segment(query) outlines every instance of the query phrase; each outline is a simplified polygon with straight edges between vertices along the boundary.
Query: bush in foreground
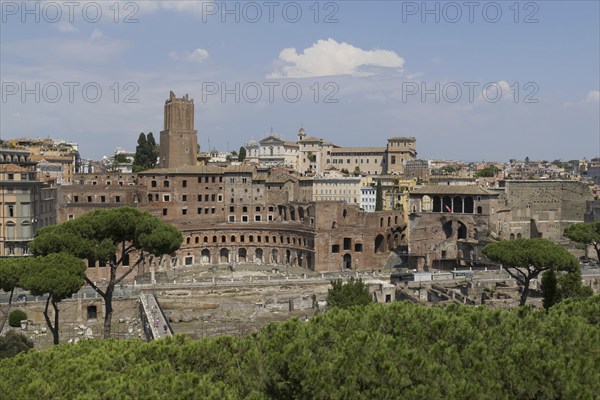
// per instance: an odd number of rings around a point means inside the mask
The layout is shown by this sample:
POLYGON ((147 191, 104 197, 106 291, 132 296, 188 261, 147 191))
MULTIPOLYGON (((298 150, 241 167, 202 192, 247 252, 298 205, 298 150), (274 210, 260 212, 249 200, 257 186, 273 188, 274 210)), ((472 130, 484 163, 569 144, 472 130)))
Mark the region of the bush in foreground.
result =
POLYGON ((547 312, 522 308, 511 312, 468 306, 428 307, 406 303, 387 305, 375 304, 347 309, 333 309, 306 322, 295 319, 263 327, 259 332, 244 338, 224 337, 194 341, 182 336, 146 343, 135 341, 87 341, 72 345, 61 345, 45 352, 29 352, 0 362, 0 392, 11 398, 125 399, 130 398, 157 399, 417 399, 558 399, 595 398, 600 391, 600 296, 595 296, 581 301, 567 300, 554 306, 547 312))
POLYGON ((25 335, 21 333, 13 331, 8 331, 5 336, 0 336, 0 359, 6 358, 14 356, 19 353, 27 351, 33 348, 34 346, 33 342, 25 335))
POLYGON ((27 315, 24 311, 19 309, 14 309, 16 310, 11 311, 9 315, 9 325, 12 327, 20 327, 21 325, 21 321, 27 319, 27 315))

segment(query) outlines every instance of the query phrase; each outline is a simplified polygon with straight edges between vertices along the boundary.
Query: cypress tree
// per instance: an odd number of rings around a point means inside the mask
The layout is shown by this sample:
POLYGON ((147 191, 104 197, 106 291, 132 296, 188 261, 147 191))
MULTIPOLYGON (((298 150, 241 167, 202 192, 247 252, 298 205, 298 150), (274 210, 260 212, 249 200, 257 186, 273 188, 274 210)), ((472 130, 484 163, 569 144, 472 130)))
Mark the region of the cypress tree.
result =
POLYGON ((138 172, 143 171, 146 167, 148 163, 148 144, 146 136, 142 131, 139 136, 137 141, 136 152, 134 157, 133 168, 133 172, 138 172))
POLYGON ((158 156, 158 145, 157 145, 152 132, 149 132, 147 136, 147 158, 148 156, 147 165, 147 169, 150 169, 155 167, 157 158, 158 156))
POLYGON ((542 276, 542 280, 541 287, 543 294, 543 307, 547 310, 551 307, 558 302, 558 295, 557 279, 554 270, 551 269, 544 272, 542 276))
POLYGON ((381 180, 377 182, 376 191, 376 200, 375 211, 382 211, 383 209, 383 193, 381 184, 381 180))

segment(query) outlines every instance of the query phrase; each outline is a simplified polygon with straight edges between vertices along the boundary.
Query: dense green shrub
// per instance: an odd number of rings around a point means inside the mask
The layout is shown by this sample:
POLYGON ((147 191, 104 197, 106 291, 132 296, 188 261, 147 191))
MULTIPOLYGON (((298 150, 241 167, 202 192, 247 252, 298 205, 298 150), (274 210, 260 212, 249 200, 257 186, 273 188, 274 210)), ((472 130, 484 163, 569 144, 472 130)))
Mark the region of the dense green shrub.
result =
POLYGON ((28 350, 34 347, 33 342, 25 335, 19 332, 12 331, 8 331, 5 336, 0 336, 0 359, 11 357, 17 354, 28 350))
POLYGON ((377 304, 346 309, 336 308, 321 314, 307 322, 296 319, 265 326, 256 333, 245 338, 223 337, 195 341, 181 336, 145 343, 138 341, 93 340, 57 346, 44 352, 31 352, 0 361, 0 392, 8 398, 115 399, 419 399, 595 399, 600 391, 600 296, 580 300, 570 299, 555 305, 548 311, 535 311, 525 307, 511 312, 466 306, 428 307, 411 303, 377 304))
POLYGON ((12 327, 20 327, 21 325, 21 321, 27 319, 27 315, 24 311, 19 309, 14 309, 16 310, 11 311, 9 315, 9 325, 12 327))

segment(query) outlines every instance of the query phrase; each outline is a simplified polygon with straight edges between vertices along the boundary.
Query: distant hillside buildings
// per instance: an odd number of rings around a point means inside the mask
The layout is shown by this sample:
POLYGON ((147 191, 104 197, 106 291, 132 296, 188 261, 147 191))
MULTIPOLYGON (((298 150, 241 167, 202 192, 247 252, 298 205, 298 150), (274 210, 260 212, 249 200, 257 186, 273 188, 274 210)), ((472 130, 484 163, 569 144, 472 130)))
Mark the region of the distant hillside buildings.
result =
MULTIPOLYGON (((217 153, 197 155, 193 100, 186 96, 178 98, 171 92, 164 106, 164 130, 160 133, 159 167, 135 174, 116 169, 94 173, 77 173, 80 164, 76 146, 67 151, 59 172, 35 171, 42 160, 35 163, 27 150, 7 149, 0 155, 2 194, 1 256, 27 254, 26 244, 40 226, 75 218, 91 210, 127 205, 147 211, 179 228, 185 237, 182 248, 171 257, 165 258, 159 268, 192 265, 229 265, 240 263, 280 266, 299 266, 317 271, 336 271, 344 269, 368 269, 399 265, 421 269, 482 262, 481 247, 492 240, 525 237, 543 237, 560 242, 565 226, 597 215, 598 207, 592 204, 593 196, 586 184, 573 180, 510 180, 524 175, 559 172, 555 167, 516 162, 505 168, 495 169, 499 164, 466 164, 446 161, 432 162, 416 158, 416 139, 412 137, 391 137, 384 147, 343 148, 323 139, 309 136, 301 128, 296 142, 285 141, 271 131, 263 140, 247 142, 245 163, 227 162, 227 156, 217 153), (384 211, 375 211, 377 181, 382 185, 384 211), (485 177, 476 177, 486 168, 493 173, 485 177), (62 182, 57 192, 54 180, 62 182)), ((101 265, 90 261, 88 273, 95 279, 102 279, 108 271, 101 265)), ((45 156, 57 150, 40 146, 45 156)), ((588 174, 594 172, 594 161, 587 166, 588 174)))

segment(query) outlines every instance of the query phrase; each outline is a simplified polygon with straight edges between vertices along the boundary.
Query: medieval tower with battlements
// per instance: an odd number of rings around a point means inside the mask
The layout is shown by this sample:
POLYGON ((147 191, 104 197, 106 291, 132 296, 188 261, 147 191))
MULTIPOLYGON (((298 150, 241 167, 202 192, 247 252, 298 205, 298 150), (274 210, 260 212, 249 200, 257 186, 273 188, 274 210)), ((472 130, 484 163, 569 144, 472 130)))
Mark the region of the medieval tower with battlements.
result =
POLYGON ((164 129, 160 134, 160 148, 159 152, 161 168, 175 168, 185 166, 192 166, 196 165, 197 132, 194 128, 194 106, 193 99, 189 99, 187 94, 181 98, 177 98, 171 90, 169 99, 165 101, 164 112, 164 129))

